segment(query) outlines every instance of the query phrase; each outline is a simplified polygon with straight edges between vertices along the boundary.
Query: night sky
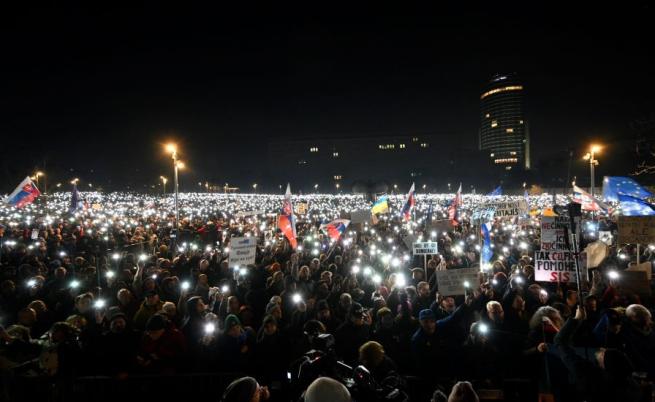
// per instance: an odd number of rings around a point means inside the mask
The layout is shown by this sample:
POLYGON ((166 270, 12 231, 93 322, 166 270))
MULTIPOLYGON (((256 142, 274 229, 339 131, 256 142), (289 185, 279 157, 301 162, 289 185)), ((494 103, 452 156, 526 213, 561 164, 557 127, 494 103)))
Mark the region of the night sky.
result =
MULTIPOLYGON (((644 2, 576 10, 550 2, 540 10, 523 6, 478 6, 471 3, 459 8, 409 8, 396 1, 393 8, 377 5, 357 10, 346 4, 319 9, 270 7, 226 8, 219 4, 163 6, 153 2, 142 6, 90 8, 51 6, 3 10, 0 112, 2 190, 7 191, 44 161, 51 182, 75 178, 118 186, 150 183, 171 170, 160 145, 169 139, 177 139, 194 179, 248 183, 257 177, 243 177, 241 166, 265 170, 266 142, 274 138, 429 134, 440 135, 439 153, 460 146, 477 148, 480 89, 493 73, 517 72, 526 86, 526 105, 533 143, 534 163, 543 166, 572 147, 581 157, 584 145, 595 139, 607 144, 598 174, 625 174, 634 168, 632 121, 655 115, 655 68, 650 60, 654 53, 653 8, 644 2)), ((586 172, 582 162, 576 162, 575 171, 586 172)))

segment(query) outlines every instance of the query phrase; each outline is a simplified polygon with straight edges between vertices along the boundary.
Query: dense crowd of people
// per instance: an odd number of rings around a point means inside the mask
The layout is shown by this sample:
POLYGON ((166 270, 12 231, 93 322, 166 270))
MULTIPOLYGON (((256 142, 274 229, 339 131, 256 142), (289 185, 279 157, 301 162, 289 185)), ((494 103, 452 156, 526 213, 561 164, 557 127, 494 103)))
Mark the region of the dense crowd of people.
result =
MULTIPOLYGON (((441 231, 433 223, 448 217, 447 206, 453 195, 420 195, 412 219, 406 223, 398 212, 403 197, 391 197, 391 212, 369 222, 351 224, 337 241, 319 229, 320 224, 371 207, 364 196, 309 195, 293 199, 308 206, 297 218, 298 247, 294 249, 276 227, 276 215, 281 206, 282 196, 258 195, 181 194, 179 230, 175 231, 173 198, 119 193, 85 193, 81 205, 70 208, 69 195, 58 192, 20 210, 7 207, 0 209, 0 361, 5 399, 12 398, 11 377, 38 376, 63 381, 85 376, 106 376, 119 380, 141 376, 195 373, 237 373, 245 377, 230 385, 222 397, 226 401, 254 401, 305 394, 305 401, 344 400, 357 388, 343 378, 366 377, 366 384, 411 395, 434 394, 433 400, 474 400, 491 390, 503 390, 508 401, 513 386, 518 394, 564 401, 650 401, 650 383, 655 377, 655 335, 652 331, 651 299, 622 286, 609 272, 621 272, 639 256, 641 263, 655 260, 654 247, 612 246, 609 255, 578 284, 535 282, 534 252, 540 248, 540 211, 552 205, 550 196, 527 196, 531 214, 493 219, 491 230, 493 253, 490 267, 480 267, 480 228, 470 217, 489 197, 466 194, 458 212, 458 224, 441 231), (478 267, 480 275, 463 294, 443 294, 436 272, 478 267), (234 268, 229 262, 231 237, 256 237, 258 246, 255 264, 234 268), (413 256, 406 237, 438 242, 438 255, 413 256), (336 368, 349 368, 348 376, 336 375, 336 368)), ((597 240, 598 230, 617 233, 614 218, 600 216, 592 230, 583 232, 582 246, 597 240)))

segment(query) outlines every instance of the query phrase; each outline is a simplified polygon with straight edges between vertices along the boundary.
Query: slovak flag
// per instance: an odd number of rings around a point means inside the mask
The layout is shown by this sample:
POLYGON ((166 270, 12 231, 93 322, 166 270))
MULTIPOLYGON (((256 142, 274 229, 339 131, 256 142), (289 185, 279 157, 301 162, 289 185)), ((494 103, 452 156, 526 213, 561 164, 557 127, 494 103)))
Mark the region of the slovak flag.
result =
POLYGON ((455 197, 451 202, 448 207, 448 217, 451 222, 452 226, 457 226, 459 224, 458 219, 458 207, 462 205, 462 197, 461 192, 462 188, 461 182, 455 197))
POLYGON ((8 204, 20 208, 33 202, 41 193, 29 177, 26 177, 16 188, 4 201, 8 204))
POLYGON ((573 188, 573 202, 581 204, 581 210, 594 211, 606 210, 609 208, 605 204, 600 202, 595 199, 588 193, 579 187, 574 185, 573 188))
POLYGON ((293 249, 296 249, 297 245, 296 232, 296 222, 291 199, 291 193, 290 186, 288 183, 286 191, 281 212, 278 217, 278 227, 282 232, 288 240, 293 249))
POLYGON ((409 221, 411 217, 411 212, 416 203, 415 194, 415 185, 413 182, 412 185, 407 195, 407 197, 404 205, 401 212, 402 212, 403 218, 405 221, 409 221))
POLYGON ((349 224, 350 224, 350 220, 344 219, 336 219, 329 223, 321 225, 320 229, 327 233, 332 240, 337 241, 340 237, 346 230, 349 224))

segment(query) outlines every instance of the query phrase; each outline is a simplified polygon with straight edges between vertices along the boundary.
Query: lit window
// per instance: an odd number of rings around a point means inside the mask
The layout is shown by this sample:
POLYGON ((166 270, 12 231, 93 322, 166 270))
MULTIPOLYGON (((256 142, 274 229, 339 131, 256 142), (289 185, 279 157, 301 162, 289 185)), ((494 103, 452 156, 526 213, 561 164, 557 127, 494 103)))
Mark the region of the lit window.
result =
POLYGON ((495 153, 491 153, 490 156, 491 157, 493 158, 495 155, 495 153))
POLYGON ((421 143, 420 146, 422 148, 428 148, 429 146, 429 144, 427 143, 421 143))
POLYGON ((298 163, 300 165, 302 165, 307 164, 306 160, 299 160, 298 163))
POLYGON ((514 129, 512 128, 507 128, 506 131, 508 133, 513 133, 514 131, 514 129))
POLYGON ((335 175, 333 176, 334 180, 341 180, 342 178, 342 176, 340 175, 335 175))
POLYGON ((338 158, 339 157, 339 153, 337 152, 333 152, 333 156, 334 158, 338 158))
POLYGON ((512 151, 511 150, 510 155, 516 155, 517 154, 516 151, 512 151))
POLYGON ((495 159, 494 162, 496 164, 515 163, 519 162, 517 158, 498 158, 500 159, 495 159))
POLYGON ((406 145, 404 144, 400 144, 399 147, 401 149, 405 149, 406 147, 406 145))
POLYGON ((492 128, 494 128, 498 126, 498 124, 496 120, 492 120, 491 125, 492 128))
POLYGON ((506 165, 505 170, 509 170, 508 171, 512 169, 512 166, 507 166, 506 165))
POLYGON ((520 119, 519 124, 523 124, 524 122, 525 121, 521 120, 520 119))
POLYGON ((413 137, 412 140, 412 142, 418 142, 419 138, 418 140, 418 137, 413 137))
POLYGON ((488 113, 486 113, 485 117, 488 118, 490 118, 490 114, 488 113))
POLYGON ((379 149, 384 150, 391 150, 395 149, 395 144, 382 144, 378 146, 379 149))
POLYGON ((319 151, 319 148, 317 147, 311 147, 310 150, 310 152, 315 153, 319 151))
POLYGON ((480 99, 484 99, 488 96, 498 93, 512 91, 516 91, 521 90, 524 88, 520 85, 516 85, 514 86, 509 86, 498 88, 493 89, 486 92, 482 94, 480 99))

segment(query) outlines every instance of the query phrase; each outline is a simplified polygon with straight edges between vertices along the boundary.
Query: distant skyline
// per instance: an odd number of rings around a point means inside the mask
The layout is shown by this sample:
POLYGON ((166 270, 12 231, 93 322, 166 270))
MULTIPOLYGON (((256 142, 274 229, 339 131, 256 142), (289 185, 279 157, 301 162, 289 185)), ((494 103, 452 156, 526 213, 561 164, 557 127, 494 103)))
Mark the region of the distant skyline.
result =
POLYGON ((3 139, 0 168, 3 191, 8 191, 45 160, 50 184, 75 177, 119 187, 155 184, 159 175, 171 175, 169 162, 161 147, 167 140, 176 140, 190 168, 182 177, 183 187, 198 180, 247 184, 265 175, 267 142, 287 138, 429 134, 444 138, 435 152, 435 159, 455 148, 477 149, 480 90, 494 73, 517 73, 525 86, 527 117, 530 123, 533 169, 543 175, 550 169, 560 169, 569 149, 574 150, 573 175, 589 175, 581 158, 585 146, 595 140, 608 146, 599 157, 598 177, 607 174, 626 175, 634 169, 634 136, 629 123, 654 114, 655 72, 649 59, 653 49, 653 7, 644 1, 628 5, 594 6, 594 10, 549 4, 535 9, 533 4, 480 5, 447 9, 404 6, 314 10, 271 5, 231 10, 219 5, 132 5, 125 7, 19 6, 6 12, 1 29, 4 54, 0 68, 5 84, 0 92, 0 133, 3 139))

